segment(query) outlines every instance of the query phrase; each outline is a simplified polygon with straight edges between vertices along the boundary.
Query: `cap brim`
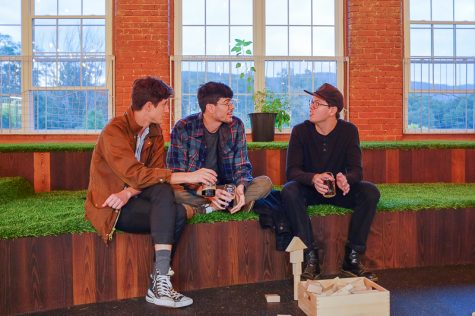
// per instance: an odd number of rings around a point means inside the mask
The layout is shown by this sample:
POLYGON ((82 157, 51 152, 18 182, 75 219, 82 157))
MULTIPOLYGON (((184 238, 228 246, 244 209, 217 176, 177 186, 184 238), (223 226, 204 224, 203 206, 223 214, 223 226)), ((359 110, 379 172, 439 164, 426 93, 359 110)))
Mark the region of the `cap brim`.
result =
POLYGON ((312 92, 306 90, 302 90, 305 92, 310 95, 314 96, 318 96, 318 95, 312 92))

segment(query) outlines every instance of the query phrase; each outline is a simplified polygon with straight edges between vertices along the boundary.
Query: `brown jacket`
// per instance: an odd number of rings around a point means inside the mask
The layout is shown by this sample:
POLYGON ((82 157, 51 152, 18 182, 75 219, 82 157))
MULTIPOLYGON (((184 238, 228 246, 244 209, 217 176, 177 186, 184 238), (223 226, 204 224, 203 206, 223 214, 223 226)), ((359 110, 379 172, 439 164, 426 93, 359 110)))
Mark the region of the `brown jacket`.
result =
POLYGON ((85 218, 89 220, 106 244, 112 237, 119 212, 109 207, 102 207, 102 205, 111 194, 120 192, 126 185, 136 189, 142 189, 157 183, 170 182, 171 170, 164 169, 164 142, 162 132, 159 126, 155 124, 150 125, 148 135, 144 141, 140 162, 135 159, 135 152, 137 136, 142 128, 135 121, 133 112, 130 107, 124 115, 113 119, 106 125, 100 135, 92 155, 89 184, 85 206, 85 218))

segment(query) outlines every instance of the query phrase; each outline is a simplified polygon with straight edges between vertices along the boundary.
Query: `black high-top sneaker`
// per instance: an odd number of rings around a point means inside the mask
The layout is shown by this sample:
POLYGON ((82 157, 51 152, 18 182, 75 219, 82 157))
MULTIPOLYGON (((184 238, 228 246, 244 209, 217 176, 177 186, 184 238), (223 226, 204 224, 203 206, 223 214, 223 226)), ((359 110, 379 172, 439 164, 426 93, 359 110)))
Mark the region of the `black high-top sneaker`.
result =
POLYGON ((365 277, 374 282, 378 282, 378 277, 374 273, 367 271, 363 264, 361 263, 360 258, 358 252, 346 246, 345 251, 345 256, 343 261, 342 270, 342 275, 349 277, 365 277))
POLYGON ((305 252, 304 261, 304 267, 303 272, 301 275, 301 279, 304 280, 313 280, 317 279, 320 275, 320 268, 317 249, 316 248, 309 251, 305 252))
POLYGON ((187 306, 193 303, 192 299, 174 290, 170 280, 170 277, 174 274, 171 268, 166 275, 161 275, 157 269, 151 277, 151 286, 147 292, 146 299, 147 302, 152 303, 156 305, 174 308, 178 308, 187 306))

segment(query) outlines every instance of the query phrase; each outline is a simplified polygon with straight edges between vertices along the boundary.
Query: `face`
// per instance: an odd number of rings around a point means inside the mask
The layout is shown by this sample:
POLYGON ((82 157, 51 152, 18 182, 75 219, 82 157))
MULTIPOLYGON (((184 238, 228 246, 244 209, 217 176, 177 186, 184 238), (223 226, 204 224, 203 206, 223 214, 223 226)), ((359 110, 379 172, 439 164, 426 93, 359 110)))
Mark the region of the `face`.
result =
POLYGON ((310 111, 309 120, 313 123, 319 123, 324 122, 332 117, 335 117, 336 110, 335 112, 336 107, 330 107, 326 101, 321 98, 317 96, 313 96, 312 100, 311 100, 309 105, 310 111))
POLYGON ((235 107, 235 101, 229 98, 220 98, 216 104, 217 105, 210 105, 209 109, 212 116, 214 120, 224 123, 231 123, 232 121, 233 112, 235 107))
POLYGON ((148 116, 150 123, 152 123, 161 124, 163 119, 165 116, 165 114, 169 112, 169 99, 165 99, 161 101, 160 101, 156 107, 150 102, 146 103, 147 108, 146 108, 148 116))

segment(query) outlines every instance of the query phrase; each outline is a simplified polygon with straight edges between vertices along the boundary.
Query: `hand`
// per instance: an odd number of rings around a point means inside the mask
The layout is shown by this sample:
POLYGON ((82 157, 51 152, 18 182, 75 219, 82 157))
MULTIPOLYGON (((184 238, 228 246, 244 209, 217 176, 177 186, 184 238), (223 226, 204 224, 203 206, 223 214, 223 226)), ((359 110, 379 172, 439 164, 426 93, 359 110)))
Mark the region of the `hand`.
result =
POLYGON ((114 209, 121 209, 128 201, 132 195, 130 192, 125 189, 121 191, 110 195, 103 204, 102 207, 106 207, 106 206, 110 207, 114 209))
POLYGON ((233 200, 233 196, 228 192, 222 189, 216 189, 216 192, 214 197, 210 198, 209 199, 213 208, 216 210, 223 210, 228 206, 229 202, 233 200))
POLYGON ((350 185, 348 184, 346 176, 344 175, 341 172, 336 175, 336 183, 339 189, 340 188, 343 192, 344 197, 350 190, 350 185))
POLYGON ((217 175, 215 171, 211 169, 203 168, 199 169, 199 170, 189 173, 188 182, 186 183, 201 183, 210 185, 216 183, 217 179, 217 175))
POLYGON ((236 203, 233 208, 228 211, 231 213, 232 213, 236 212, 242 208, 246 202, 245 199, 244 190, 244 186, 245 185, 241 184, 236 187, 235 196, 236 194, 236 203))
POLYGON ((329 179, 334 180, 332 176, 329 174, 325 173, 317 174, 319 173, 315 174, 312 180, 312 182, 314 186, 317 191, 318 192, 323 195, 327 193, 329 188, 328 187, 328 186, 324 184, 323 180, 329 179))

